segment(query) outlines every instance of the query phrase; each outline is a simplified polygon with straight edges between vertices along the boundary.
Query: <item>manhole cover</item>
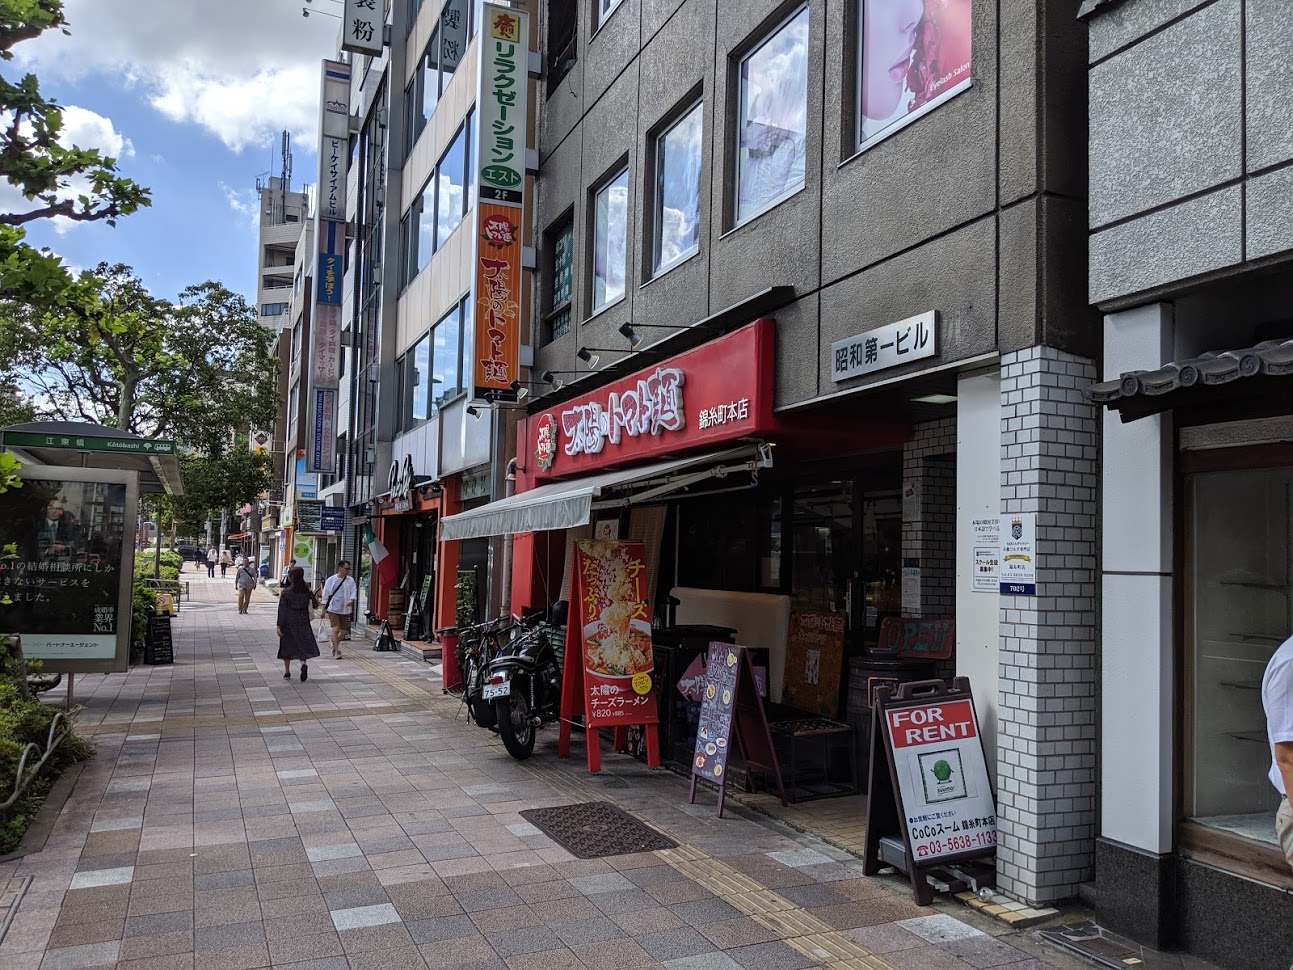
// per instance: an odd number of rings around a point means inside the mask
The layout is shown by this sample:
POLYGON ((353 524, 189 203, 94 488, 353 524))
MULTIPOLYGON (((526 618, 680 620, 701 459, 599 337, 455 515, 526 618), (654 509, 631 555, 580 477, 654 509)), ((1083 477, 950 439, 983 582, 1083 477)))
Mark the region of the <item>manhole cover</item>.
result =
POLYGON ((585 859, 658 850, 676 847, 676 843, 631 816, 613 804, 605 802, 591 802, 550 808, 523 810, 520 815, 576 856, 585 859))

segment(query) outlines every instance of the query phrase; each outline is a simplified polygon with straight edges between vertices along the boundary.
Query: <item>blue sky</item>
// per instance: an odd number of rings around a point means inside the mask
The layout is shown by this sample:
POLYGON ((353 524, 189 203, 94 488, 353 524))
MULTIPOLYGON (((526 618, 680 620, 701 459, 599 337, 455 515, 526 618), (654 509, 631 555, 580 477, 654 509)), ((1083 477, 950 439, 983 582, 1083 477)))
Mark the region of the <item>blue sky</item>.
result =
MULTIPOLYGON (((121 171, 152 190, 153 206, 121 220, 115 228, 101 224, 37 223, 28 229, 31 242, 51 248, 75 267, 90 268, 101 260, 131 264, 158 296, 173 297, 187 285, 213 278, 254 300, 256 178, 280 172, 279 132, 285 127, 293 132, 294 188, 315 181, 319 60, 334 53, 338 20, 322 16, 301 17, 302 0, 67 0, 65 7, 73 36, 50 34, 15 49, 19 59, 0 68, 7 78, 34 68, 45 93, 64 105, 68 132, 79 145, 118 154, 121 171)), ((314 7, 336 8, 335 0, 311 0, 314 7)), ((0 205, 13 206, 12 189, 8 197, 0 189, 0 205)))

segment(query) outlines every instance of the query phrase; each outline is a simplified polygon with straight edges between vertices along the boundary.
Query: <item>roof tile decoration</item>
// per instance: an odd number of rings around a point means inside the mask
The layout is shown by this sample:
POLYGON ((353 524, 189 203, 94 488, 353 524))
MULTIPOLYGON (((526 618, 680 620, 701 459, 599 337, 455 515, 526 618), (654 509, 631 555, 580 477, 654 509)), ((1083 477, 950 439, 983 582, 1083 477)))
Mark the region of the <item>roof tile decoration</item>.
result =
POLYGON ((1130 398, 1159 396, 1184 388, 1220 385, 1258 376, 1293 376, 1293 339, 1277 339, 1264 341, 1248 349, 1206 353, 1196 357, 1168 363, 1155 370, 1140 370, 1125 372, 1118 379, 1095 384, 1088 391, 1094 403, 1117 407, 1130 398))

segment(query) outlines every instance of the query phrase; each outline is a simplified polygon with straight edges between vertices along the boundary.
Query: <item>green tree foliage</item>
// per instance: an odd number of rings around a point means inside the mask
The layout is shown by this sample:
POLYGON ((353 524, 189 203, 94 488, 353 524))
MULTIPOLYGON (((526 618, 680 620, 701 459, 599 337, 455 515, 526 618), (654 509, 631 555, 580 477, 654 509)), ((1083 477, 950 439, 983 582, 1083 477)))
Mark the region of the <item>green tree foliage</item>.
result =
POLYGON ((222 285, 211 281, 187 288, 176 303, 154 297, 128 266, 100 264, 93 273, 101 282, 101 296, 91 308, 59 308, 43 312, 29 307, 9 305, 17 325, 0 327, 0 367, 34 391, 39 417, 100 423, 150 437, 172 437, 207 455, 221 455, 234 428, 271 425, 276 411, 277 360, 270 351, 272 335, 258 323, 255 309, 222 285))
MULTIPOLYGON (((0 176, 20 191, 29 204, 18 211, 0 211, 0 298, 19 299, 38 306, 76 306, 93 297, 92 280, 72 278, 58 258, 26 243, 23 226, 34 221, 58 217, 83 222, 102 221, 114 226, 117 219, 152 203, 147 189, 120 175, 116 159, 95 149, 84 149, 64 143, 62 110, 56 101, 41 94, 37 78, 30 73, 18 78, 0 75, 0 176)), ((13 60, 13 47, 55 28, 69 33, 61 0, 0 0, 0 60, 13 60)))
POLYGON ((163 525, 169 527, 172 519, 179 533, 199 531, 208 518, 218 519, 222 511, 233 513, 241 506, 254 501, 274 484, 272 462, 266 457, 253 454, 245 448, 232 447, 219 453, 186 456, 180 461, 185 494, 179 497, 167 496, 158 498, 163 510, 163 525))

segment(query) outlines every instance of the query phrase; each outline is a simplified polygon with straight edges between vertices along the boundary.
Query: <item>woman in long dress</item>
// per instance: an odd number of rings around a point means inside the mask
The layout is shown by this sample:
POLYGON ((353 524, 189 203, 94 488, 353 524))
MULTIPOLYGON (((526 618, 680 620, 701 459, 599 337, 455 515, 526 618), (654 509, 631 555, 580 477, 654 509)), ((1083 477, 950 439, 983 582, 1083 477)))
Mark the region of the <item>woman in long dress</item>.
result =
POLYGON ((305 682, 308 678, 308 660, 320 656, 311 620, 311 608, 317 607, 317 600, 304 581, 304 568, 294 567, 288 571, 287 585, 280 593, 277 622, 277 633, 280 639, 278 658, 284 662, 284 679, 291 679, 291 660, 300 660, 300 681, 305 682))

